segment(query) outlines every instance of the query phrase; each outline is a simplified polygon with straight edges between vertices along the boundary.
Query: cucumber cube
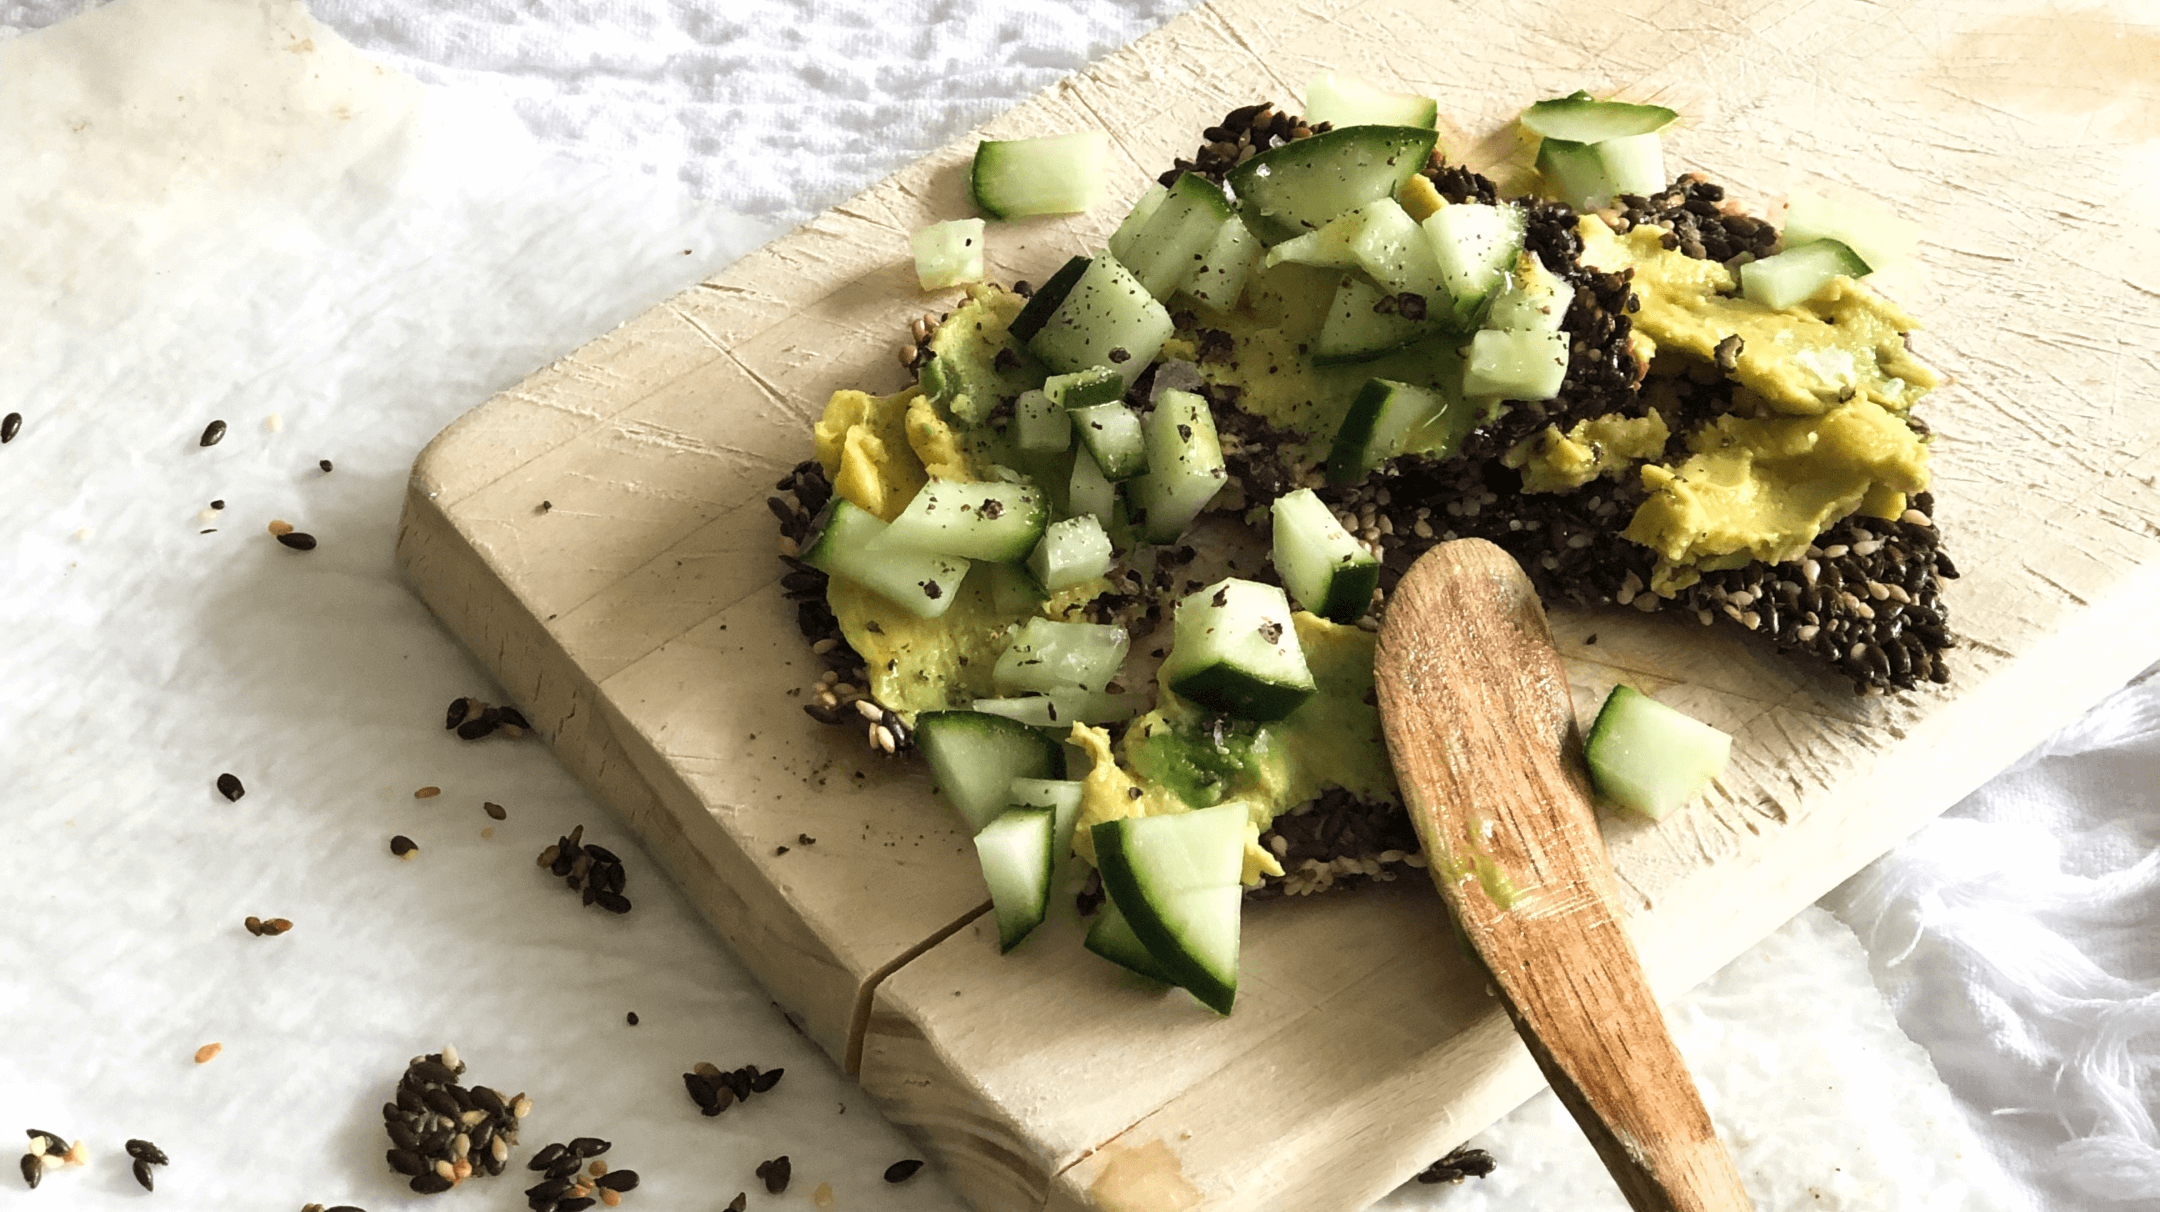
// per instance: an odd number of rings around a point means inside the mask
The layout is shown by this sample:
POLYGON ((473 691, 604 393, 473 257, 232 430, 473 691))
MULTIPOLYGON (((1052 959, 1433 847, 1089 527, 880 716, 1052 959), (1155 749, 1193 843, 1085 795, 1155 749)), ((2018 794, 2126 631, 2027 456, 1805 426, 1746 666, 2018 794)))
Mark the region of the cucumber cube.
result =
POLYGON ((1103 477, 1112 482, 1127 480, 1148 469, 1148 453, 1140 420, 1133 410, 1121 403, 1107 403, 1069 410, 1080 445, 1092 458, 1103 477))
POLYGON ((1329 508, 1311 489, 1301 489, 1278 498, 1273 505, 1272 559, 1288 593, 1300 607, 1338 623, 1353 623, 1369 609, 1382 562, 1343 528, 1329 508))
POLYGON ((984 280, 984 222, 980 219, 962 219, 930 225, 915 232, 911 242, 919 284, 925 292, 984 280))
POLYGON ((1174 648, 1160 669, 1160 681, 1171 691, 1208 709, 1240 718, 1265 722, 1287 717, 1315 693, 1316 685, 1297 638, 1288 601, 1282 588, 1230 577, 1181 599, 1174 610, 1174 648))
POLYGON ((1724 770, 1730 756, 1731 736, 1624 685, 1615 685, 1585 738, 1585 756, 1595 789, 1612 802, 1658 819, 1695 797, 1724 770))
POLYGON ((1107 131, 1089 131, 1071 134, 1005 141, 981 141, 975 154, 971 176, 972 193, 977 206, 992 218, 1004 220, 1034 215, 1084 212, 1094 207, 1107 173, 1110 146, 1107 131))
POLYGON ((1105 575, 1114 559, 1113 547, 1100 521, 1095 516, 1078 516, 1049 524, 1028 562, 1028 567, 1046 591, 1054 593, 1105 575))
POLYGON ((1056 621, 1031 617, 1016 632, 997 662, 992 676, 998 689, 1005 694, 1073 690, 1101 691, 1116 677, 1129 649, 1129 637, 1125 629, 1111 625, 1056 621))
POLYGON ((1171 543, 1193 522, 1226 483, 1227 473, 1212 412, 1205 399, 1188 391, 1163 391, 1144 424, 1149 471, 1127 483, 1127 497, 1135 526, 1144 542, 1171 543))
POLYGON ((1463 393, 1465 397, 1494 397, 1502 399, 1532 401, 1550 399, 1558 394, 1564 381, 1569 359, 1569 340, 1566 333, 1535 330, 1508 331, 1488 329, 1475 334, 1464 372, 1463 393))
POLYGON ((1048 521, 1048 509, 1041 491, 1028 485, 999 482, 967 482, 934 479, 916 494, 879 541, 883 547, 1002 562, 1020 562, 1032 551, 1048 521))
POLYGON ((1016 402, 1015 410, 1016 440, 1021 449, 1034 451, 1063 450, 1071 445, 1073 436, 1071 422, 1065 410, 1044 389, 1034 389, 1021 394, 1016 402))
POLYGON ((1303 120, 1310 125, 1326 122, 1337 128, 1361 125, 1382 125, 1434 128, 1437 121, 1437 102, 1433 98, 1384 90, 1347 72, 1323 72, 1310 79, 1306 90, 1303 120))
POLYGON ((1048 376, 1042 389, 1058 406, 1068 410, 1121 401, 1127 386, 1119 374, 1106 367, 1093 367, 1078 372, 1048 376))

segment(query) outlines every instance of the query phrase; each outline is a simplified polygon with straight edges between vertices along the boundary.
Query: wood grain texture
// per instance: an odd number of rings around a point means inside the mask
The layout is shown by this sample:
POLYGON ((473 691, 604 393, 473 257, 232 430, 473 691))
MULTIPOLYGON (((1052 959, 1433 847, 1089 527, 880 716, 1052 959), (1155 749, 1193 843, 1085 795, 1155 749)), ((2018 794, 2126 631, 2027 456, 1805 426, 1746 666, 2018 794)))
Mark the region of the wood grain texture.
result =
POLYGON ((1392 594, 1375 656, 1375 681, 1389 754, 1436 886, 1498 989, 1502 1002, 1543 1074, 1585 1132, 1636 1212, 1751 1212, 1751 1205, 1671 1036, 1625 928, 1598 823, 1567 679, 1535 590, 1512 556, 1484 540, 1457 540, 1430 549, 1408 570, 1392 594))
MULTIPOLYGON (((573 772, 642 836, 776 997, 902 1121, 916 1127, 981 1208, 1088 1207, 1120 1192, 1191 1189, 1206 1210, 1360 1208, 1534 1091, 1539 1072, 1446 934, 1433 892, 1396 884, 1330 903, 1264 905, 1248 916, 1240 1009, 1228 1020, 1123 986, 1053 934, 1002 960, 977 921, 984 897, 966 841, 927 794, 926 781, 799 715, 790 696, 815 674, 780 595, 763 495, 808 449, 808 424, 833 388, 896 389, 907 320, 950 303, 914 291, 906 232, 963 213, 970 135, 542 371, 449 428, 416 462, 398 550, 416 590, 497 675, 573 772), (804 831, 819 843, 774 853, 804 831)), ((2118 54, 2154 33, 2102 8, 2065 13, 2028 0, 1882 5, 1853 0, 1597 0, 1369 0, 1314 9, 1267 0, 1217 0, 986 125, 999 138, 1102 125, 1118 148, 1109 204, 1095 214, 993 227, 992 274, 1039 281, 1069 254, 1096 247, 1146 181, 1229 107, 1264 98, 1293 103, 1309 72, 1336 67, 1439 99, 1448 150, 1505 176, 1523 151, 1507 124, 1526 102, 1582 87, 1675 105, 1687 118, 1667 139, 1669 170, 1704 169, 1757 205, 1799 186, 1889 198, 1927 231, 1918 268, 1890 287, 1928 326, 1914 345, 1954 380, 1930 405, 1939 520, 1966 575, 1946 592, 1961 645, 1950 691, 1871 701, 1793 667, 1739 629, 1629 611, 1552 616, 1578 711, 1622 679, 1737 736, 1733 766, 1705 800, 1664 821, 1603 820, 1630 931, 1661 997, 1695 983, 2157 657, 2160 638, 2148 615, 2160 575, 2160 233, 2143 217, 2160 179, 2150 62, 2118 54)))

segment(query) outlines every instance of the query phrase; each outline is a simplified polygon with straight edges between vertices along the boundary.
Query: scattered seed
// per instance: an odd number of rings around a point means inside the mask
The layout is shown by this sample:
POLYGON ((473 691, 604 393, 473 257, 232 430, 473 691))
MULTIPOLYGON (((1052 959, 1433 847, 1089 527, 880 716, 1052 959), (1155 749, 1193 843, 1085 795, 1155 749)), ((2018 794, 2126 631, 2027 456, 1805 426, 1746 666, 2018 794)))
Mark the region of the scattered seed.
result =
POLYGON ((591 1158, 605 1153, 612 1147, 610 1142, 596 1137, 577 1137, 569 1141, 568 1150, 581 1158, 591 1158))
POLYGON ((124 1149, 129 1157, 147 1161, 154 1165, 169 1165, 169 1157, 157 1146, 151 1142, 141 1139, 130 1139, 125 1142, 124 1149))
POLYGON ((222 1043, 213 1042, 202 1046, 194 1054, 194 1062, 199 1065, 207 1063, 222 1052, 222 1043))
POLYGON ((886 1168, 883 1175, 884 1181, 890 1184, 902 1183, 913 1177, 925 1164, 922 1159, 908 1158, 894 1163, 886 1168))
POLYGON ((635 1189, 640 1183, 639 1174, 635 1170, 622 1169, 608 1172, 598 1178, 597 1186, 603 1189, 624 1192, 635 1189))
POLYGON ((245 793, 245 789, 240 779, 231 773, 221 773, 216 780, 216 788, 229 802, 239 800, 245 793))
POLYGON ((23 418, 19 412, 9 412, 4 418, 0 418, 0 444, 12 442, 21 430, 23 418))
POLYGON ((36 1189, 42 1179, 43 1165, 38 1154, 26 1153, 22 1156, 20 1168, 23 1178, 30 1189, 36 1189))
POLYGON ((626 1013, 626 1023, 630 1026, 637 1026, 640 1022, 639 1015, 634 1011, 626 1013))
POLYGON ((303 532, 294 531, 277 535, 277 541, 288 548, 300 551, 309 551, 315 549, 319 543, 314 536, 303 532))
POLYGON ((328 473, 333 471, 333 462, 326 458, 319 460, 319 465, 321 472, 328 473))
POLYGON ((778 1084, 784 1073, 784 1068, 777 1068, 772 1070, 760 1072, 751 1080, 750 1087, 753 1092, 760 1093, 768 1092, 778 1084))
POLYGON ((483 810, 487 816, 498 821, 506 819, 507 814, 506 810, 502 805, 492 802, 483 802, 483 810))
POLYGON ((151 1163, 142 1159, 136 1159, 132 1165, 132 1173, 138 1183, 147 1191, 154 1191, 154 1179, 152 1173, 151 1163))
POLYGON ((725 1212, 745 1212, 747 1205, 747 1192, 740 1192, 726 1207, 725 1212))
POLYGON ((274 519, 265 527, 271 535, 280 537, 294 532, 295 528, 292 524, 281 519, 274 519))
POLYGON ((280 935, 290 930, 294 924, 288 919, 280 918, 274 918, 262 923, 261 929, 263 934, 269 936, 280 935))
POLYGON ((409 861, 417 852, 418 848, 417 844, 407 836, 401 834, 392 836, 389 842, 391 853, 401 859, 409 861))
POLYGON ((433 786, 426 786, 416 790, 412 796, 417 799, 430 799, 441 795, 441 788, 433 786))
POLYGON ((209 423, 200 436, 199 443, 200 447, 208 447, 216 445, 225 436, 228 427, 225 421, 218 419, 209 423))
POLYGON ((773 1159, 760 1163, 755 1171, 755 1176, 763 1180, 769 1193, 780 1194, 786 1190, 791 1178, 791 1162, 788 1155, 781 1155, 773 1159))
POLYGON ((834 1195, 830 1182, 822 1182, 813 1190, 812 1197, 814 1206, 821 1209, 830 1208, 834 1202, 834 1195))
POLYGON ((259 917, 251 915, 244 919, 244 926, 251 935, 259 936, 264 933, 264 924, 259 917))

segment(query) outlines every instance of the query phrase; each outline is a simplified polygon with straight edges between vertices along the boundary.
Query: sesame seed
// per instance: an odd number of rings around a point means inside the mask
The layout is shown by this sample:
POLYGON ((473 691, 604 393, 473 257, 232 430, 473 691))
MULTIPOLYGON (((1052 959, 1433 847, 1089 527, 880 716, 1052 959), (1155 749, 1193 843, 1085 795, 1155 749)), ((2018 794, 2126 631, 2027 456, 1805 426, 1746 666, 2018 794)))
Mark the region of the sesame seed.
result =
POLYGON ((222 1050, 222 1044, 214 1042, 201 1046, 194 1054, 194 1063, 200 1065, 208 1062, 220 1054, 222 1050))
POLYGON ((292 524, 281 519, 273 519, 267 526, 267 530, 271 535, 280 537, 292 533, 295 529, 292 524))
POLYGON ((441 788, 432 785, 419 788, 412 794, 415 799, 429 799, 441 795, 441 788))

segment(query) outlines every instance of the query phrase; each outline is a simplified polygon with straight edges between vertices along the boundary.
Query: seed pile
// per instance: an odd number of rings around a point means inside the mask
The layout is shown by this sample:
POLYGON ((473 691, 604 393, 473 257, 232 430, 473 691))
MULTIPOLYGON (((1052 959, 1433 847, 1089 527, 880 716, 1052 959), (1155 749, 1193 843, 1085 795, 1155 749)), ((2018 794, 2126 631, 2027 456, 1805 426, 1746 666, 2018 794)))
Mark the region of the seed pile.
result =
POLYGON ((581 892, 584 905, 598 905, 611 913, 622 914, 630 911, 632 904, 623 894, 626 881, 626 870, 621 860, 611 851, 596 843, 582 843, 583 824, 540 852, 536 864, 564 878, 569 890, 581 892))
POLYGON ((784 1073, 784 1067, 762 1072, 756 1065, 746 1065, 730 1071, 723 1071, 708 1062, 701 1061, 681 1076, 689 1096, 705 1117, 718 1116, 736 1102, 746 1102, 752 1095, 769 1092, 778 1084, 784 1073))
POLYGON ((1315 799, 1277 816, 1260 840, 1285 870, 1282 877, 1267 877, 1248 896, 1304 895, 1363 882, 1389 882, 1398 878, 1399 869, 1422 869, 1427 865, 1408 813, 1395 801, 1363 801, 1341 788, 1330 788, 1315 799))
POLYGON ((792 1176, 792 1167, 789 1155, 781 1155, 775 1158, 759 1163, 755 1170, 756 1177, 763 1181, 769 1193, 780 1194, 786 1191, 792 1176))
POLYGON ((471 741, 497 734, 513 738, 519 737, 531 730, 531 725, 521 712, 512 707, 492 705, 471 696, 461 696, 450 703, 445 716, 445 730, 454 730, 461 739, 471 741))
POLYGON ((1462 1145, 1427 1167, 1416 1176, 1416 1181, 1425 1184, 1449 1183, 1459 1184, 1467 1177, 1485 1178, 1497 1168, 1496 1159, 1487 1151, 1462 1145))
POLYGON ((623 1194, 638 1187, 640 1179, 635 1170, 612 1169, 598 1157, 611 1149, 611 1142, 590 1136, 545 1146, 528 1163, 528 1170, 543 1173, 542 1181, 524 1191, 533 1212, 581 1212, 598 1204, 613 1208, 621 1204, 623 1194))
POLYGON ((87 1163, 88 1155, 81 1141, 69 1143, 59 1134, 39 1129, 28 1129, 26 1133, 28 1140, 26 1152, 22 1155, 20 1169, 23 1178, 29 1188, 34 1189, 39 1186, 46 1170, 67 1167, 80 1167, 87 1163))
POLYGON ((1308 125, 1295 115, 1276 111, 1270 103, 1258 103, 1230 111, 1219 125, 1202 131, 1204 141, 1192 157, 1175 159, 1172 168, 1161 175, 1158 182, 1167 187, 1180 175, 1189 171, 1222 185, 1231 169, 1268 148, 1332 129, 1330 122, 1308 125))
POLYGON ((132 1173, 138 1183, 147 1191, 154 1191, 154 1179, 152 1167, 169 1165, 169 1159, 162 1149, 147 1140, 130 1139, 125 1142, 124 1149, 132 1160, 132 1173))
POLYGON ((531 1101, 523 1094, 507 1097, 486 1086, 463 1087, 458 1080, 466 1068, 453 1047, 445 1046, 441 1052, 413 1058, 398 1084, 395 1100, 383 1105, 384 1124, 393 1146, 385 1154, 391 1169, 409 1178, 409 1188, 424 1195, 444 1192, 475 1173, 500 1176, 511 1146, 517 1143, 518 1122, 531 1112, 531 1101))

